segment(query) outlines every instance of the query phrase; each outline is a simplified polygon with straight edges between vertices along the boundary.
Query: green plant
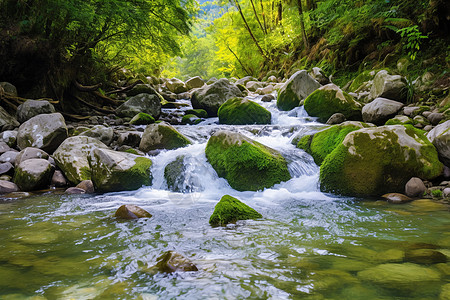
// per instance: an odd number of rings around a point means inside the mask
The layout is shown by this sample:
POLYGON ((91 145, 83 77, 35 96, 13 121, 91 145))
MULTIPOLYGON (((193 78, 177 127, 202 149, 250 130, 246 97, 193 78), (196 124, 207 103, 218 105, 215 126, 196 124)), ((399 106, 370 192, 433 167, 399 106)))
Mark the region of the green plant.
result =
POLYGON ((404 47, 408 51, 408 55, 412 61, 414 61, 420 49, 420 46, 421 40, 428 38, 428 36, 422 34, 419 29, 417 25, 413 25, 411 26, 405 27, 397 30, 396 32, 399 33, 404 40, 404 47))
POLYGON ((413 79, 407 77, 406 80, 406 84, 404 90, 404 92, 406 95, 407 102, 408 104, 413 102, 414 100, 415 93, 414 80, 411 80, 413 79))
POLYGON ((432 189, 431 194, 433 197, 434 198, 441 198, 442 196, 442 191, 438 189, 434 190, 433 191, 432 189))

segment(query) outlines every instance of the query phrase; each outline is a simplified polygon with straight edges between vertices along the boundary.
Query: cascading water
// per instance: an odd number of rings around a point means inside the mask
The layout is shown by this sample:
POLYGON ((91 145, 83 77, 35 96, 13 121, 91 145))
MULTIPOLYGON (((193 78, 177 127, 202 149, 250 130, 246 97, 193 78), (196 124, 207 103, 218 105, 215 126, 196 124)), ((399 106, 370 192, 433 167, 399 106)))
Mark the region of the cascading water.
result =
POLYGON ((5 299, 75 299, 437 299, 448 281, 449 264, 418 266, 437 276, 417 282, 413 281, 391 284, 368 280, 361 273, 381 265, 402 263, 405 251, 419 243, 430 245, 449 255, 450 235, 446 206, 424 201, 393 208, 386 203, 343 198, 321 193, 318 185, 319 169, 310 156, 293 145, 292 140, 322 127, 300 107, 286 113, 277 110, 274 102, 265 103, 255 96, 251 98, 272 112, 272 125, 233 126, 219 125, 217 119, 209 119, 196 126, 177 126, 178 130, 194 142, 191 146, 162 152, 152 157, 153 185, 131 192, 111 193, 93 196, 74 196, 47 194, 1 203, 0 209, 0 298, 5 299), (282 153, 287 160, 292 179, 259 192, 239 192, 231 188, 225 179, 219 178, 205 157, 205 146, 212 133, 221 129, 235 130, 282 153), (263 215, 262 219, 242 222, 222 228, 210 228, 208 221, 216 203, 226 193, 250 205, 263 215), (190 258, 199 268, 199 272, 164 274, 147 271, 162 253, 173 249, 190 258), (130 222, 115 221, 111 216, 121 204, 136 204, 150 212, 154 217, 130 222), (164 174, 166 167, 178 158, 182 161, 184 173, 175 181, 175 191, 169 190, 164 174))

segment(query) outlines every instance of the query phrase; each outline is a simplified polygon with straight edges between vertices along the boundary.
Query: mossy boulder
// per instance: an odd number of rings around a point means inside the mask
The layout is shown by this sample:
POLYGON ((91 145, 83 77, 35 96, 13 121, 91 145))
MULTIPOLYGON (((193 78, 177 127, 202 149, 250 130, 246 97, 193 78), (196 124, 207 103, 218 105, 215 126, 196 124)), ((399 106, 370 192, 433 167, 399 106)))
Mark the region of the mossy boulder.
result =
POLYGON ((157 123, 148 125, 145 130, 143 135, 139 146, 139 150, 146 152, 153 150, 160 149, 174 149, 184 147, 192 143, 191 141, 185 137, 180 133, 172 126, 164 122, 160 122, 162 123, 157 123))
POLYGON ((361 114, 362 104, 354 100, 354 98, 345 92, 344 92, 337 86, 333 84, 328 84, 316 90, 305 99, 304 103, 304 107, 308 114, 313 117, 318 117, 320 122, 326 122, 334 113, 341 113, 345 116, 347 120, 355 120, 357 121, 362 120, 361 114))
POLYGON ((223 130, 215 133, 209 140, 206 147, 206 157, 219 176, 225 178, 233 189, 241 191, 250 190, 255 191, 271 187, 275 184, 291 179, 287 166, 287 163, 281 154, 277 151, 252 140, 239 133, 223 130))
POLYGON ((130 190, 135 190, 143 186, 149 186, 152 182, 152 178, 150 169, 152 162, 149 158, 127 153, 101 148, 97 148, 93 150, 92 156, 90 159, 90 164, 92 171, 92 180, 97 190, 101 192, 123 191, 130 190))
POLYGON ((350 92, 357 92, 363 85, 366 86, 368 82, 372 81, 374 78, 377 72, 373 70, 366 70, 357 75, 353 80, 348 88, 349 93, 350 92))
POLYGON ((391 75, 385 70, 381 70, 375 75, 368 99, 375 99, 380 97, 402 102, 406 100, 406 84, 404 79, 399 75, 391 75))
POLYGON ((63 116, 59 113, 55 113, 51 114, 41 114, 33 117, 22 124, 19 128, 17 136, 17 144, 20 149, 24 149, 27 147, 35 147, 43 150, 49 153, 51 153, 56 150, 61 143, 68 137, 68 130, 63 116))
POLYGON ((198 271, 198 269, 193 262, 181 254, 174 251, 167 251, 157 259, 157 264, 153 268, 165 273, 181 272, 198 271))
POLYGON ((258 124, 271 124, 271 113, 266 109, 260 105, 254 102, 244 98, 239 98, 237 97, 229 99, 220 107, 218 111, 219 123, 222 124, 235 125, 258 124))
POLYGON ((287 111, 299 106, 301 100, 305 99, 307 97, 317 89, 321 86, 317 81, 308 74, 306 70, 302 70, 293 74, 285 84, 281 88, 278 94, 277 102, 277 106, 280 110, 287 111))
POLYGON ((149 94, 143 93, 132 97, 116 109, 116 114, 121 117, 126 117, 133 118, 137 114, 142 112, 151 115, 154 119, 158 119, 161 113, 161 101, 164 99, 158 94, 149 94))
POLYGON ((193 108, 198 109, 203 109, 207 112, 209 117, 216 117, 219 107, 227 100, 234 97, 242 97, 242 93, 237 86, 231 83, 227 79, 223 78, 215 82, 210 85, 207 85, 199 89, 192 94, 191 101, 193 108))
POLYGON ((67 139, 62 143, 54 153, 53 156, 57 166, 61 169, 69 181, 76 185, 77 184, 84 180, 91 180, 91 170, 88 159, 91 155, 93 149, 100 148, 106 149, 108 147, 97 139, 85 136, 75 136, 67 139))
POLYGON ((31 191, 45 188, 49 186, 51 178, 54 172, 54 168, 48 160, 42 159, 29 159, 20 163, 18 167, 16 168, 14 176, 14 183, 23 191, 31 191))
POLYGON ((398 115, 386 121, 385 125, 413 125, 413 120, 407 116, 403 115, 398 115))
POLYGON ((440 158, 443 163, 448 167, 450 167, 450 120, 437 126, 426 135, 436 148, 438 152, 440 158))
POLYGON ((190 110, 186 110, 185 115, 191 114, 196 116, 200 118, 208 118, 208 113, 203 109, 188 109, 190 110))
POLYGON ((322 163, 320 170, 320 182, 322 191, 352 196, 377 196, 392 192, 403 192, 405 185, 411 177, 418 177, 428 181, 442 174, 443 166, 439 161, 436 149, 428 140, 421 131, 411 126, 393 125, 373 128, 365 128, 351 132, 345 137, 344 141, 329 154, 322 163))
POLYGON ((203 121, 204 120, 195 115, 191 114, 187 114, 182 117, 182 119, 181 124, 184 125, 188 124, 191 125, 195 125, 203 121))
POLYGON ((146 113, 142 113, 142 112, 137 114, 130 120, 130 124, 133 125, 146 125, 155 123, 155 119, 150 115, 146 113))
POLYGON ((308 153, 313 157, 316 164, 320 166, 325 158, 344 140, 348 133, 357 130, 364 128, 370 127, 370 125, 360 122, 352 121, 348 121, 338 125, 334 125, 312 135, 306 135, 299 140, 297 147, 304 150, 308 153))
POLYGON ((262 215, 252 208, 233 197, 228 195, 224 195, 221 199, 216 205, 213 213, 210 218, 209 222, 211 226, 224 226, 230 223, 234 223, 239 220, 243 220, 254 219, 262 218, 262 215))

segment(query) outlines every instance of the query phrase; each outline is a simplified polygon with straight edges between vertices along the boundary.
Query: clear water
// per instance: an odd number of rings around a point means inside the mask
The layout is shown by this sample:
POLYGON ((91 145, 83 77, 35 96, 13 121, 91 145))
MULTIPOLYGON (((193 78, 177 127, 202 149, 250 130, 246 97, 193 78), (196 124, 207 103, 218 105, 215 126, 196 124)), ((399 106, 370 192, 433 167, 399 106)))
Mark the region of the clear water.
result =
POLYGON ((153 185, 136 191, 95 195, 58 195, 51 193, 16 199, 2 199, 0 203, 0 299, 438 299, 450 278, 450 263, 444 263, 422 266, 438 273, 441 280, 411 286, 381 285, 360 279, 358 272, 386 263, 399 263, 403 259, 398 255, 412 248, 434 247, 450 256, 450 224, 447 206, 424 199, 399 206, 372 199, 349 199, 321 193, 318 187, 319 170, 310 156, 292 146, 291 139, 321 127, 300 108, 288 113, 277 112, 273 103, 264 103, 273 113, 273 124, 268 126, 247 126, 231 127, 214 124, 218 120, 209 120, 197 126, 179 126, 179 130, 196 142, 191 147, 163 152, 152 158, 153 185), (204 151, 208 137, 219 128, 238 130, 246 135, 280 151, 287 158, 293 179, 260 192, 239 192, 232 189, 224 179, 219 178, 206 161, 204 151), (260 220, 242 221, 224 228, 211 228, 208 221, 216 203, 225 193, 235 196, 264 215, 260 220), (197 265, 199 272, 164 274, 147 271, 162 253, 172 249, 185 255, 197 265), (188 193, 169 192, 163 176, 165 166, 179 155, 184 155, 188 173, 184 185, 189 187, 188 193), (150 212, 153 218, 124 222, 113 219, 114 211, 122 204, 136 204, 150 212))

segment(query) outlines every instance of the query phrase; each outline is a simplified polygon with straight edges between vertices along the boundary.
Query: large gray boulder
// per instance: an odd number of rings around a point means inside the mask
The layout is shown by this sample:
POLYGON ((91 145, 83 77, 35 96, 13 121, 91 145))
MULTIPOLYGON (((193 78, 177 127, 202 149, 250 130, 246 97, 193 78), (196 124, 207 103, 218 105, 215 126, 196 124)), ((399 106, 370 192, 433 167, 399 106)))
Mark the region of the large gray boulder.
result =
POLYGON ((223 78, 210 85, 205 86, 201 88, 194 92, 191 98, 191 102, 194 109, 202 109, 206 110, 209 116, 213 117, 217 116, 217 112, 220 106, 227 100, 234 97, 243 97, 242 93, 239 88, 232 84, 231 84, 227 79, 223 78))
POLYGON ((0 129, 1 129, 5 126, 12 127, 14 128, 20 126, 20 123, 12 116, 2 107, 0 105, 0 129))
POLYGON ((363 121, 368 123, 372 123, 376 125, 384 125, 386 121, 395 116, 401 109, 405 105, 400 102, 395 101, 384 98, 377 98, 369 103, 365 105, 362 110, 362 115, 363 121))
POLYGON ((174 128, 174 127, 164 122, 148 125, 145 130, 139 145, 139 150, 144 152, 148 152, 152 150, 161 149, 174 149, 184 147, 192 143, 174 128))
POLYGON ((19 152, 15 159, 15 165, 17 166, 24 161, 30 159, 43 159, 47 160, 49 157, 48 153, 38 148, 31 147, 27 147, 19 152))
POLYGON ((0 194, 3 194, 17 192, 19 191, 19 187, 14 183, 9 181, 4 180, 0 180, 0 194))
POLYGON ((158 92, 149 84, 138 84, 135 86, 130 90, 126 92, 126 95, 130 97, 135 96, 142 93, 147 94, 151 94, 158 95, 158 92))
POLYGON ((308 74, 306 70, 302 70, 297 72, 293 74, 280 90, 278 94, 277 102, 277 106, 280 110, 287 111, 299 106, 300 101, 304 99, 321 86, 319 82, 318 82, 308 74))
POLYGON ((127 101, 118 107, 116 110, 117 115, 121 117, 126 117, 133 118, 137 114, 143 112, 148 114, 152 116, 153 118, 158 119, 161 113, 161 97, 157 95, 153 94, 147 94, 143 93, 132 97, 127 101))
POLYGON ((220 124, 236 125, 257 124, 271 124, 271 113, 266 109, 257 103, 252 101, 245 98, 240 98, 236 97, 228 100, 219 108, 218 115, 220 124))
POLYGON ((43 114, 33 117, 22 124, 19 128, 17 138, 17 145, 21 150, 27 147, 36 147, 50 153, 57 149, 60 144, 68 137, 68 130, 63 116, 59 113, 54 113, 52 114, 43 114))
POLYGON ((50 114, 55 113, 55 109, 53 105, 49 102, 45 100, 28 100, 18 106, 16 115, 17 119, 20 123, 22 123, 40 114, 50 114))
POLYGON ((106 149, 108 147, 98 140, 94 138, 82 136, 75 136, 67 139, 62 143, 54 153, 53 156, 57 166, 63 171, 68 180, 74 184, 77 184, 84 180, 91 180, 91 170, 89 160, 92 154, 92 150, 98 148, 106 149))
POLYGON ((406 101, 406 95, 405 91, 406 85, 404 79, 399 75, 389 75, 387 70, 381 70, 374 77, 372 86, 370 90, 369 99, 374 99, 382 97, 398 101, 406 101))
POLYGON ((185 84, 188 89, 190 90, 196 88, 200 88, 204 86, 205 84, 205 82, 200 78, 202 77, 197 76, 192 78, 188 79, 185 84))
POLYGON ((172 92, 176 94, 183 93, 189 90, 186 88, 185 83, 179 79, 177 78, 172 78, 165 83, 167 88, 172 92))
POLYGON ((113 128, 104 126, 102 125, 96 125, 94 126, 88 130, 80 134, 80 136, 88 136, 97 139, 106 145, 110 145, 113 140, 114 136, 114 132, 113 128))
POLYGON ((51 178, 54 172, 54 168, 48 160, 42 159, 31 159, 21 162, 15 171, 14 179, 14 183, 23 191, 31 191, 45 188, 49 186, 51 178))
POLYGON ((377 196, 393 192, 404 192, 405 185, 410 178, 417 177, 427 180, 432 180, 441 174, 444 166, 439 161, 436 149, 428 140, 421 131, 411 126, 393 125, 360 129, 347 134, 344 140, 324 160, 320 169, 320 175, 321 191, 330 192, 351 196, 377 196))
POLYGON ((152 178, 150 169, 152 162, 149 158, 128 153, 115 151, 102 148, 97 148, 93 150, 91 162, 92 176, 92 180, 97 190, 101 192, 106 192, 130 190, 134 190, 144 186, 152 185, 152 178))
POLYGON ((438 152, 440 160, 448 167, 450 167, 450 120, 438 125, 427 134, 428 139, 431 141, 436 148, 438 152))

